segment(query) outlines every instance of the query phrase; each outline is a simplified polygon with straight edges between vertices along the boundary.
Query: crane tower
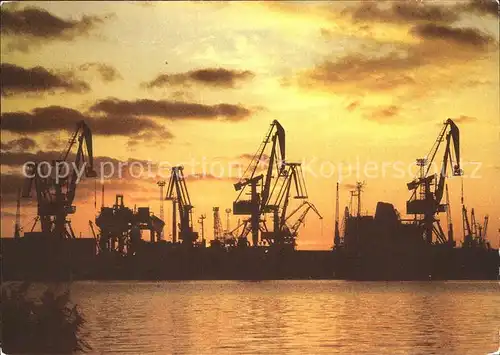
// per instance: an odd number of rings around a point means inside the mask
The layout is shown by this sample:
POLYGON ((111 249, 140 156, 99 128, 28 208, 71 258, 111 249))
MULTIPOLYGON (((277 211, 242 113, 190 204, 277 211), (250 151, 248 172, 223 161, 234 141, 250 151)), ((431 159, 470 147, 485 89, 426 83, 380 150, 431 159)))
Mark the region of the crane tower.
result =
MULTIPOLYGON (((163 203, 164 199, 164 194, 163 189, 166 184, 166 182, 162 180, 163 181, 158 181, 157 184, 160 188, 160 218, 163 222, 164 220, 164 207, 163 203)), ((160 239, 163 239, 163 229, 160 235, 160 239)))

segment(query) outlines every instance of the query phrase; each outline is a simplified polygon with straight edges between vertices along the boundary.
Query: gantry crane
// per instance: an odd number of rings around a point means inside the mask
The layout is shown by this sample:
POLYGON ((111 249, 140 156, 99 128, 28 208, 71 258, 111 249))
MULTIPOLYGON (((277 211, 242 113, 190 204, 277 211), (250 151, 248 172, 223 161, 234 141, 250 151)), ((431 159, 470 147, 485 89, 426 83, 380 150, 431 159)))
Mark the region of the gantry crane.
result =
MULTIPOLYGON (((462 219, 464 238, 464 244, 468 246, 472 245, 473 237, 472 229, 471 227, 467 213, 467 209, 464 204, 463 206, 462 204, 462 219)), ((473 216, 474 215, 473 210, 471 216, 473 216)))
POLYGON ((489 216, 485 215, 483 224, 476 221, 475 213, 474 208, 471 209, 470 218, 470 222, 467 213, 467 208, 462 204, 462 219, 463 223, 464 243, 464 247, 478 247, 489 248, 490 246, 486 238, 487 228, 488 226, 489 216))
POLYGON ((313 211, 321 221, 323 218, 315 206, 311 202, 305 201, 300 205, 292 212, 286 217, 285 222, 282 227, 281 232, 282 237, 284 245, 296 246, 296 240, 298 235, 298 231, 301 225, 305 224, 305 219, 309 211, 313 211), (300 215, 292 224, 292 217, 298 214, 300 215))
POLYGON ((479 224, 478 225, 478 234, 481 239, 486 240, 487 230, 489 220, 489 216, 487 214, 484 218, 484 220, 483 225, 479 224))
POLYGON ((433 234, 435 234, 438 243, 448 243, 454 246, 454 241, 446 238, 437 217, 440 212, 445 212, 446 208, 446 204, 441 203, 443 196, 448 164, 452 166, 453 172, 453 176, 462 176, 462 171, 460 165, 460 153, 459 130, 455 123, 449 118, 445 123, 429 153, 424 159, 417 159, 417 164, 420 168, 419 176, 407 184, 408 189, 413 192, 410 198, 407 202, 407 213, 415 215, 415 221, 423 226, 424 230, 424 239, 429 243, 433 243, 433 234), (445 139, 446 135, 446 141, 445 148, 439 180, 434 174, 430 175, 430 170, 441 144, 445 139))
POLYGON ((23 197, 31 197, 31 191, 34 184, 36 193, 38 206, 38 220, 40 220, 42 233, 61 238, 76 238, 67 216, 75 213, 76 208, 73 204, 79 179, 78 173, 84 169, 85 177, 97 177, 93 164, 93 157, 92 134, 90 129, 84 121, 80 121, 66 148, 61 155, 60 159, 50 162, 36 162, 31 167, 30 176, 26 181, 23 192, 23 197), (74 162, 68 161, 72 147, 77 143, 78 146, 74 162))
POLYGON ((271 186, 272 180, 277 178, 282 175, 285 168, 285 133, 284 129, 278 121, 274 120, 251 162, 245 171, 242 177, 234 186, 235 190, 240 192, 233 204, 233 213, 236 215, 248 215, 251 217, 246 222, 250 228, 243 228, 243 232, 240 238, 241 243, 246 243, 246 236, 250 230, 252 234, 252 246, 257 247, 259 240, 259 224, 261 220, 261 216, 265 213, 271 212, 267 208, 271 192, 271 186), (271 145, 267 170, 265 174, 258 174, 257 171, 259 164, 263 160, 266 149, 270 143, 271 145), (250 194, 250 199, 244 199, 242 198, 250 194))
MULTIPOLYGON (((213 240, 210 241, 210 246, 217 248, 234 248, 237 244, 237 239, 235 235, 241 226, 240 224, 236 229, 231 231, 227 229, 229 228, 224 229, 223 226, 219 211, 219 207, 213 207, 213 240)), ((233 210, 229 209, 225 209, 226 213, 228 214, 233 210)), ((227 221, 227 227, 229 227, 229 221, 227 221)), ((244 245, 247 246, 247 244, 244 245)))
POLYGON ((100 253, 115 252, 124 255, 134 255, 139 249, 142 243, 142 230, 149 230, 150 238, 151 243, 159 242, 163 230, 164 224, 162 220, 151 213, 149 207, 140 207, 132 209, 128 207, 124 204, 124 196, 118 193, 115 197, 115 204, 111 207, 102 207, 100 213, 96 216, 95 223, 100 231, 96 234, 91 221, 89 222, 94 239, 98 237, 98 248, 100 253))
POLYGON ((172 167, 171 174, 167 189, 165 200, 171 200, 173 203, 172 234, 174 243, 176 240, 177 234, 176 215, 177 211, 179 215, 179 230, 178 234, 179 238, 184 245, 195 246, 198 238, 198 233, 193 231, 192 212, 193 208, 190 199, 183 173, 183 166, 178 166, 176 167, 172 167))
POLYGON ((220 241, 224 236, 224 232, 219 212, 219 207, 213 207, 213 238, 214 242, 216 240, 220 241))
POLYGON ((289 244, 290 240, 284 232, 286 227, 287 211, 290 201, 292 184, 295 192, 294 199, 307 199, 307 191, 300 163, 291 163, 285 162, 283 172, 275 182, 270 195, 272 200, 264 207, 264 211, 272 211, 273 215, 273 230, 269 231, 265 223, 263 223, 262 238, 262 242, 272 245, 276 245, 289 244))

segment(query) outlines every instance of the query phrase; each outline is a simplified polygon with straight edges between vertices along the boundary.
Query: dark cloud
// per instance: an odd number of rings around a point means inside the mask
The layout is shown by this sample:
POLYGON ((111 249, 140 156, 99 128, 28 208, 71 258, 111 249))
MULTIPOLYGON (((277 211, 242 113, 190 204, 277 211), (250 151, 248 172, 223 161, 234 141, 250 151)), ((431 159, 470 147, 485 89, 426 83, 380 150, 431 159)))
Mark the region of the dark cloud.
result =
POLYGON ((325 28, 320 28, 320 35, 323 39, 330 40, 334 38, 332 31, 329 30, 325 28))
POLYGON ((224 104, 208 105, 178 101, 168 101, 164 100, 156 101, 147 99, 131 101, 121 100, 112 98, 99 101, 90 108, 90 112, 84 113, 71 108, 59 106, 52 106, 36 108, 29 112, 20 111, 14 112, 2 112, 1 117, 1 130, 22 134, 29 134, 64 130, 70 132, 74 131, 77 123, 82 120, 86 121, 94 134, 108 136, 125 136, 130 138, 129 147, 133 147, 143 143, 156 144, 163 143, 173 138, 173 134, 163 126, 152 119, 144 116, 151 116, 170 119, 186 118, 191 119, 216 119, 220 118, 230 121, 236 121, 244 119, 250 115, 251 111, 239 105, 224 104))
POLYGON ((34 148, 37 146, 36 142, 32 139, 27 137, 23 137, 21 138, 9 141, 4 143, 0 143, 0 149, 3 150, 7 151, 14 150, 29 150, 34 148))
POLYGON ((469 12, 474 13, 480 15, 490 15, 498 18, 499 10, 499 3, 494 0, 473 0, 464 4, 464 3, 457 5, 460 10, 469 12))
POLYGON ((247 118, 252 112, 248 109, 239 105, 225 104, 207 105, 203 104, 178 101, 160 100, 141 99, 133 101, 121 100, 114 98, 110 98, 98 102, 90 108, 91 111, 104 113, 110 115, 119 115, 152 116, 164 118, 172 120, 182 118, 211 120, 216 119, 221 117, 229 121, 238 121, 247 118))
POLYGON ((60 38, 70 40, 81 35, 86 35, 97 25, 103 22, 103 19, 95 16, 84 16, 79 20, 66 20, 56 16, 43 9, 31 7, 18 10, 12 10, 2 9, 1 14, 1 31, 3 35, 12 35, 29 36, 48 39, 60 38))
MULTIPOLYGON (((247 160, 253 160, 255 156, 255 152, 254 154, 249 153, 246 153, 242 154, 237 157, 238 159, 247 160)), ((270 158, 269 155, 265 154, 263 154, 261 158, 262 163, 263 162, 267 162, 269 159, 270 158)))
POLYGON ((466 45, 483 48, 490 44, 494 43, 494 39, 493 37, 474 28, 456 28, 442 25, 430 24, 421 24, 423 25, 418 25, 412 28, 410 32, 415 35, 423 39, 430 40, 441 40, 455 43, 461 45, 466 45))
POLYGON ((194 83, 200 83, 206 85, 227 88, 234 88, 238 82, 244 81, 254 77, 254 73, 248 70, 242 71, 233 70, 221 68, 205 68, 207 69, 202 69, 190 71, 184 73, 170 74, 161 74, 151 81, 142 85, 148 88, 163 87, 169 85, 188 85, 194 83))
MULTIPOLYGON (((155 162, 130 157, 126 160, 118 159, 107 156, 99 156, 94 158, 94 166, 98 177, 103 177, 108 184, 114 181, 122 181, 124 184, 127 181, 138 181, 156 183, 157 173, 160 172, 158 166, 155 162)), ((69 158, 74 160, 74 156, 69 158)), ((165 171, 161 170, 162 175, 165 171)))
MULTIPOLYGON (((361 40, 360 49, 344 55, 339 53, 336 49, 321 62, 309 69, 299 71, 297 74, 282 79, 282 85, 297 85, 306 90, 330 91, 334 89, 345 94, 368 94, 373 92, 388 91, 397 95, 413 98, 430 95, 446 88, 451 84, 464 87, 464 79, 472 80, 478 76, 479 60, 490 59, 498 45, 494 37, 473 27, 465 28, 453 25, 461 20, 464 11, 456 4, 421 3, 414 1, 371 1, 340 5, 331 3, 315 6, 312 11, 304 11, 302 16, 319 16, 332 23, 332 33, 328 27, 319 29, 325 39, 336 38, 344 25, 347 31, 354 31, 353 36, 361 40), (408 34, 414 38, 393 41, 380 38, 379 34, 384 32, 384 24, 397 25, 400 30, 408 29, 408 34), (345 20, 352 23, 344 24, 345 20)), ((481 1, 467 6, 492 11, 492 6, 481 1)), ((285 4, 277 6, 285 11, 297 11, 292 5, 285 4)))
POLYGON ((56 136, 50 135, 44 139, 43 142, 46 148, 52 150, 59 150, 63 149, 66 145, 67 142, 63 141, 56 136))
POLYGON ((455 83, 461 81, 467 73, 467 68, 474 69, 470 62, 476 61, 497 46, 492 37, 475 29, 469 28, 456 28, 447 26, 431 24, 420 24, 415 26, 410 30, 411 34, 419 38, 419 42, 411 44, 397 44, 392 52, 375 56, 368 53, 352 53, 339 58, 329 58, 310 69, 298 73, 295 77, 287 78, 289 83, 296 83, 307 90, 330 90, 334 88, 347 93, 361 94, 376 91, 391 91, 400 89, 412 96, 421 95, 429 95, 431 91, 449 87, 450 83, 455 83), (457 77, 455 73, 450 70, 452 66, 456 69, 460 65, 462 75, 457 77))
POLYGON ((96 134, 109 136, 116 135, 127 136, 132 138, 135 137, 139 138, 146 133, 151 134, 146 138, 152 138, 154 135, 164 139, 169 139, 174 136, 161 125, 150 119, 146 118, 131 116, 123 116, 110 114, 103 117, 96 118, 92 118, 88 123, 91 128, 96 134))
POLYGON ((159 132, 155 131, 144 131, 137 134, 129 138, 127 143, 127 147, 131 150, 135 150, 138 146, 153 148, 164 148, 166 144, 170 142, 174 135, 164 129, 159 132))
MULTIPOLYGON (((118 159, 107 156, 96 156, 93 160, 95 170, 99 179, 101 176, 107 180, 135 180, 137 179, 154 182, 156 181, 157 173, 165 174, 169 169, 160 169, 156 163, 140 159, 132 158, 125 160, 118 159)), ((35 153, 25 152, 1 152, 0 155, 3 166, 10 167, 18 171, 20 176, 23 172, 21 167, 28 162, 40 162, 44 161, 49 162, 61 158, 61 151, 40 151, 35 153)), ((66 161, 71 162, 75 161, 75 153, 73 150, 68 156, 66 161)))
MULTIPOLYGON (((24 163, 32 161, 47 161, 49 162, 53 160, 60 159, 62 151, 51 150, 45 151, 40 150, 34 153, 26 152, 1 152, 2 166, 21 167, 24 163)), ((98 156, 94 158, 94 165, 98 166, 104 164, 104 163, 113 165, 114 169, 118 169, 118 164, 125 164, 125 162, 130 163, 137 160, 145 164, 147 163, 140 160, 131 158, 127 161, 124 161, 106 156, 98 156)), ((75 161, 75 156, 74 152, 70 152, 66 161, 75 161)))
POLYGON ((390 90, 401 86, 405 86, 414 84, 414 80, 410 73, 406 74, 411 69, 425 64, 424 58, 416 55, 410 57, 406 57, 397 53, 390 53, 386 55, 378 57, 370 57, 363 54, 350 54, 338 60, 326 60, 313 68, 303 73, 298 78, 299 85, 306 88, 326 88, 334 86, 360 93, 364 90, 372 90, 377 91, 390 90))
POLYGON ((400 107, 393 105, 389 105, 391 106, 381 107, 383 108, 378 108, 372 112, 371 113, 367 118, 371 120, 382 122, 383 122, 390 118, 397 116, 400 111, 400 107))
POLYGON ((246 160, 252 160, 254 158, 255 154, 248 153, 245 153, 240 155, 239 154, 238 158, 246 160))
POLYGON ((78 111, 73 109, 59 106, 50 106, 46 107, 33 109, 30 113, 21 111, 13 112, 2 112, 1 117, 1 126, 2 130, 23 134, 63 130, 70 131, 74 130, 78 121, 83 120, 88 120, 89 118, 78 111))
POLYGON ((12 202, 17 200, 18 189, 22 189, 23 187, 25 178, 20 174, 6 174, 2 173, 0 176, 0 197, 3 206, 6 203, 12 202))
POLYGON ((492 80, 478 79, 469 79, 464 82, 464 85, 468 87, 473 87, 477 86, 490 85, 492 84, 492 80))
POLYGON ((79 66, 78 70, 85 71, 96 71, 104 82, 111 82, 122 78, 121 74, 112 66, 108 64, 95 62, 85 63, 79 66))
POLYGON ((444 7, 437 5, 425 4, 417 2, 396 2, 392 7, 392 12, 403 21, 427 21, 434 22, 451 23, 457 21, 459 18, 458 14, 451 8, 444 7))
MULTIPOLYGON (((460 20, 460 12, 456 7, 444 2, 440 5, 437 1, 432 3, 419 1, 366 1, 338 2, 333 1, 327 2, 314 2, 305 7, 297 2, 289 1, 265 1, 261 3, 271 10, 275 10, 295 15, 299 15, 314 18, 318 16, 334 23, 340 18, 347 19, 356 24, 359 30, 366 30, 371 28, 368 25, 380 23, 385 23, 404 26, 420 23, 431 23, 450 24, 460 20)), ((322 35, 326 38, 331 37, 331 32, 327 29, 320 29, 322 35)), ((337 22, 335 27, 339 27, 337 22)))
MULTIPOLYGON (((125 202, 131 202, 137 196, 147 193, 158 195, 156 181, 141 179, 121 178, 116 175, 104 181, 105 191, 105 195, 106 205, 110 205, 114 202, 116 194, 121 194, 126 193, 125 202)), ((2 204, 2 210, 7 206, 15 206, 17 198, 18 189, 23 189, 26 179, 21 173, 9 173, 11 174, 2 173, 0 176, 0 196, 2 204)), ((77 206, 83 203, 94 202, 95 180, 91 178, 83 178, 78 184, 75 202, 77 206)), ((31 199, 27 198, 23 198, 21 202, 23 205, 23 210, 26 210, 28 201, 32 201, 36 203, 36 197, 32 191, 31 199)), ((97 184, 98 194, 98 202, 101 203, 101 186, 98 180, 97 184)))
POLYGON ((84 114, 77 110, 70 108, 58 106, 47 106, 49 107, 36 108, 30 112, 6 112, 1 114, 1 124, 2 130, 25 134, 30 133, 65 130, 71 132, 75 131, 76 123, 84 119, 90 127, 93 133, 99 135, 120 135, 127 136, 146 131, 161 131, 165 128, 150 119, 137 117, 126 115, 113 115, 113 114, 97 117, 84 114))
MULTIPOLYGON (((245 174, 245 171, 253 161, 255 157, 255 153, 244 153, 236 157, 236 163, 232 162, 231 164, 236 168, 242 169, 244 170, 240 170, 238 174, 245 174)), ((263 170, 268 168, 270 156, 266 154, 263 154, 261 158, 257 163, 257 169, 258 171, 263 170)), ((235 179, 238 180, 240 179, 235 179)))
POLYGON ((353 101, 347 105, 346 109, 349 111, 353 111, 359 107, 361 103, 360 102, 359 100, 354 100, 356 101, 353 101))
MULTIPOLYGON (((61 155, 61 151, 39 151, 35 153, 25 152, 13 152, 9 151, 0 153, 2 166, 21 167, 24 163, 32 161, 51 161, 55 159, 59 159, 61 155)), ((74 155, 70 155, 68 159, 73 159, 74 155)))
POLYGON ((70 74, 60 74, 52 72, 44 68, 39 66, 31 68, 24 68, 14 64, 2 63, 0 73, 1 88, 2 94, 7 96, 16 94, 29 93, 53 92, 57 90, 80 93, 88 92, 90 88, 86 82, 77 79, 70 74))
POLYGON ((47 132, 56 132, 63 130, 70 132, 74 132, 79 121, 84 120, 90 127, 94 135, 111 136, 127 136, 131 141, 139 143, 156 143, 165 142, 173 138, 173 134, 163 126, 148 118, 129 115, 106 114, 95 116, 84 114, 77 110, 70 108, 58 106, 50 106, 42 108, 36 108, 29 112, 5 112, 1 114, 1 127, 3 131, 8 131, 23 134, 29 134, 47 132))
POLYGON ((402 24, 427 22, 442 23, 453 23, 459 19, 459 15, 450 7, 427 4, 423 4, 416 2, 404 1, 406 2, 395 2, 389 7, 381 8, 377 2, 365 2, 353 7, 350 6, 343 10, 342 14, 350 15, 353 21, 358 22, 385 22, 402 24))
POLYGON ((0 29, 2 36, 2 41, 7 36, 15 41, 9 43, 7 48, 14 50, 27 51, 34 45, 39 45, 45 42, 56 40, 70 41, 81 36, 88 36, 92 30, 93 30, 112 15, 107 15, 102 17, 92 16, 84 16, 77 20, 64 19, 54 15, 43 9, 32 7, 26 7, 22 9, 16 8, 2 8, 0 15, 1 22, 0 29))
POLYGON ((453 118, 452 118, 455 123, 467 123, 476 122, 478 119, 475 117, 465 115, 461 115, 461 116, 453 118))

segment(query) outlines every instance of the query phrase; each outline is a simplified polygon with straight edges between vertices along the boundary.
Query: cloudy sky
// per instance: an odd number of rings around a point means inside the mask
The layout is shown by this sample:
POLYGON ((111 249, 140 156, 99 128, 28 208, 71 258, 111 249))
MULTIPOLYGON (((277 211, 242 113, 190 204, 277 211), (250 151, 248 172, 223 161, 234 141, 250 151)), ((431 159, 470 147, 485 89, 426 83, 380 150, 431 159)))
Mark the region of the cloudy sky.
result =
MULTIPOLYGON (((475 208, 478 216, 490 215, 489 237, 496 247, 500 213, 499 51, 498 5, 492 0, 480 1, 316 2, 177 2, 173 3, 65 2, 3 3, 1 11, 1 110, 2 236, 12 236, 16 197, 15 188, 20 182, 20 165, 28 160, 57 158, 79 120, 84 119, 93 131, 96 162, 126 163, 151 161, 153 174, 158 174, 158 162, 186 165, 189 176, 206 170, 206 177, 186 179, 196 214, 209 216, 205 231, 211 236, 212 206, 231 207, 236 194, 233 188, 239 165, 244 168, 262 140, 272 120, 277 119, 286 128, 288 161, 303 161, 309 197, 325 217, 321 223, 311 213, 298 241, 300 248, 314 249, 331 247, 336 183, 339 179, 341 208, 349 203, 349 191, 357 180, 366 181, 362 204, 363 213, 373 213, 377 201, 392 202, 404 217, 408 192, 405 185, 415 176, 414 159, 427 155, 446 118, 453 118, 461 130, 461 153, 465 175, 463 181, 466 206, 475 208)), ((116 193, 124 193, 126 205, 149 206, 159 214, 157 175, 135 179, 125 172, 121 179, 115 176, 105 184, 105 204, 111 205, 116 193)), ((77 190, 77 212, 72 219, 77 234, 89 235, 88 222, 101 204, 100 193, 94 202, 94 182, 86 179, 77 190)), ((457 239, 461 238, 460 178, 453 178, 449 184, 457 239)), ((35 214, 36 201, 23 200, 22 223, 28 230, 35 214)), ((170 215, 170 205, 165 205, 166 214, 170 215)))

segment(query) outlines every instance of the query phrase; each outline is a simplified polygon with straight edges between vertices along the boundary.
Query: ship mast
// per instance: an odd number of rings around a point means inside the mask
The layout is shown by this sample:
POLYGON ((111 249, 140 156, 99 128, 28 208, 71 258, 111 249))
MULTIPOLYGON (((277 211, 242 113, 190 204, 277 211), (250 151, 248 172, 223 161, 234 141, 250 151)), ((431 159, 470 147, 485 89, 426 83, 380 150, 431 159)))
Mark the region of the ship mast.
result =
POLYGON ((19 187, 18 192, 17 201, 15 221, 14 232, 14 238, 20 238, 21 227, 20 224, 20 202, 21 194, 21 190, 19 187))
POLYGON ((339 245, 340 244, 340 240, 339 221, 339 182, 337 182, 336 187, 336 196, 335 215, 335 221, 334 240, 334 247, 339 245))

